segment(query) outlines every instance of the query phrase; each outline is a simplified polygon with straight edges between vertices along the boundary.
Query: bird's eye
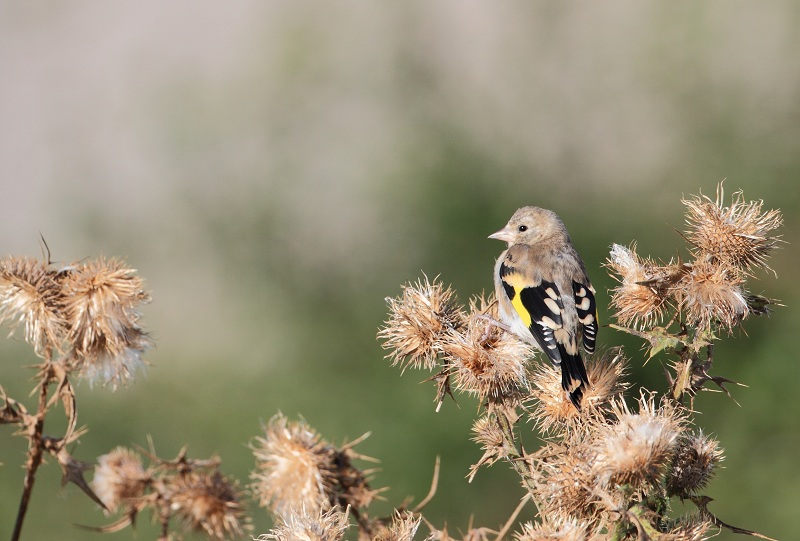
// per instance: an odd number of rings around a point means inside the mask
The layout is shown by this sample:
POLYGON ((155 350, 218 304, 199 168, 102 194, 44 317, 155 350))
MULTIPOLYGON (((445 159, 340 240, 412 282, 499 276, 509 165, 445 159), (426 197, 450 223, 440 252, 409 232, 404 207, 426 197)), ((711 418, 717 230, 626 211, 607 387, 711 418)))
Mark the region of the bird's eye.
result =
POLYGON ((519 232, 523 232, 527 231, 528 227, 528 226, 525 225, 521 225, 517 227, 519 232))

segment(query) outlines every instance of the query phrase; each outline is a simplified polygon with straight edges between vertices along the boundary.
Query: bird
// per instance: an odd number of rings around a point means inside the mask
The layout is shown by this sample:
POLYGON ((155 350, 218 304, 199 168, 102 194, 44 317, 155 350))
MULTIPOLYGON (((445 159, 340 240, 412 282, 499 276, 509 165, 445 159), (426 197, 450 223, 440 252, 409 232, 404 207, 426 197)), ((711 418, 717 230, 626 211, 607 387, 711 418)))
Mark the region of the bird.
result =
POLYGON ((527 206, 517 210, 504 228, 487 237, 506 242, 508 247, 497 259, 494 270, 495 294, 498 303, 500 323, 509 331, 543 351, 554 365, 561 368, 562 386, 572 404, 580 411, 582 398, 590 384, 580 350, 581 343, 586 353, 594 353, 598 327, 595 291, 588 277, 584 263, 572 244, 565 225, 554 211, 534 206, 527 206))

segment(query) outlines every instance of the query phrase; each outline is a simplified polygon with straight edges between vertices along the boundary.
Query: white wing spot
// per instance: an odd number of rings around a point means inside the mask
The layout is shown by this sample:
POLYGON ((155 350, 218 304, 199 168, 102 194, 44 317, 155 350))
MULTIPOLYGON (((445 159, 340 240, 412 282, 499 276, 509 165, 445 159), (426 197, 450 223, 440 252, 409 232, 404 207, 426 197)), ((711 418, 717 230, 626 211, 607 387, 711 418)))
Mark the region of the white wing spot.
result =
POLYGON ((582 324, 587 325, 589 325, 594 322, 594 318, 595 319, 593 315, 589 314, 584 318, 580 320, 582 324))
POLYGON ((591 305, 591 301, 588 297, 584 297, 580 304, 577 307, 582 310, 584 310, 584 311, 589 309, 591 305))
POLYGON ((550 298, 555 300, 558 299, 558 295, 554 289, 550 287, 549 287, 545 289, 545 292, 550 298))

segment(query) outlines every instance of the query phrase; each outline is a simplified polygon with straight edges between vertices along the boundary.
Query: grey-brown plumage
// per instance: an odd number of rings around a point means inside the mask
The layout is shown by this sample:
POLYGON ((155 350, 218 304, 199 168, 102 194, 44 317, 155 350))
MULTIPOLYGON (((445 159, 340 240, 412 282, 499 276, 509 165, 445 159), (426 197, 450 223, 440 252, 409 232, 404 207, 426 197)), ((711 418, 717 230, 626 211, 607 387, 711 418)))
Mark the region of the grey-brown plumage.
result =
POLYGON ((524 207, 516 211, 505 227, 488 237, 509 243, 508 248, 498 258, 494 271, 495 288, 501 322, 522 339, 540 348, 554 364, 561 367, 563 387, 573 404, 579 409, 584 390, 589 382, 580 352, 580 343, 588 354, 594 351, 597 331, 597 319, 594 292, 582 261, 572 245, 564 224, 554 212, 537 207, 524 207))

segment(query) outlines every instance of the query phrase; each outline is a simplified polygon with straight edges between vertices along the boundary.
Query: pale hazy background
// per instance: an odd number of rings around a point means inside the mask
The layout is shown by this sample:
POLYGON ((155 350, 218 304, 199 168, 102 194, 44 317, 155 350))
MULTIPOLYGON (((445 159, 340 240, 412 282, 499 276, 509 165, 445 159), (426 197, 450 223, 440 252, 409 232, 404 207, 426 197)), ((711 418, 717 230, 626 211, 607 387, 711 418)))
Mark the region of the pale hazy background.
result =
MULTIPOLYGON (((0 253, 40 256, 40 233, 57 261, 118 254, 141 272, 153 297, 143 320, 158 342, 147 375, 121 391, 78 386, 79 421, 90 428, 73 455, 88 461, 118 445, 144 445, 151 434, 161 456, 173 456, 184 443, 196 458, 219 453, 225 472, 245 481, 254 461, 246 445, 275 412, 302 416, 335 444, 373 431, 360 450, 383 460, 375 486, 390 486, 389 503, 426 495, 436 454, 442 455, 442 481, 426 516, 437 525, 463 532, 469 524, 499 527, 523 493, 505 464, 481 471, 471 485, 464 478, 481 453, 468 437, 476 404, 465 397, 434 414, 432 386, 417 384, 428 375, 390 369, 374 336, 386 314, 384 299, 425 272, 457 287, 462 299, 491 288, 492 261, 503 246, 485 239, 525 203, 553 208, 564 218, 598 288, 604 311, 612 281, 601 267, 611 243, 638 240, 640 253, 668 259, 681 253, 682 197, 701 191, 713 196, 717 182, 785 211, 784 246, 772 260, 779 279, 763 273, 752 289, 784 301, 770 319, 754 320, 717 350, 717 372, 750 385, 733 390, 741 408, 717 393, 700 396, 698 422, 727 448, 725 466, 709 489, 712 510, 728 522, 786 540, 795 536, 800 492, 797 330, 800 325, 797 251, 800 166, 800 8, 796 1, 552 2, 436 0, 383 3, 364 1, 104 2, 3 2, 0 15, 0 253)), ((59 490, 60 470, 52 463, 40 470, 25 539, 103 539, 71 527, 71 523, 104 524, 102 513, 72 486, 59 490)), ((20 492, 24 447, 7 426, 0 429, 0 538, 10 535, 20 492)), ((18 339, 0 342, 0 385, 19 400, 29 391, 33 355, 18 339)), ((655 361, 642 368, 638 344, 606 328, 598 340, 608 346, 624 343, 634 360, 636 383, 663 389, 661 369, 655 361)), ((270 527, 265 511, 253 508, 257 535, 270 527)), ((145 515, 137 538, 156 538, 145 515)), ((132 539, 129 529, 105 539, 132 539)))

